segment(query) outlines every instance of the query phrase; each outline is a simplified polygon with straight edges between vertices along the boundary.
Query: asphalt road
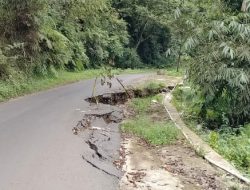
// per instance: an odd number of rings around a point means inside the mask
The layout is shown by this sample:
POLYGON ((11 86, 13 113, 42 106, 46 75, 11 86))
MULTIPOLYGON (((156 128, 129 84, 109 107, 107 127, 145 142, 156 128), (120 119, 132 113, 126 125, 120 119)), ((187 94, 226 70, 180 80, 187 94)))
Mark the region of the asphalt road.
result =
MULTIPOLYGON (((72 129, 82 117, 81 111, 88 109, 89 104, 83 100, 90 96, 92 92, 93 79, 68 85, 43 92, 23 97, 0 104, 0 190, 112 190, 117 188, 118 183, 118 179, 108 175, 93 167, 82 159, 82 155, 87 148, 82 139, 72 134, 72 129)), ((121 77, 125 84, 136 81, 146 75, 130 75, 121 77)), ((108 90, 107 87, 102 87, 99 83, 97 86, 97 94, 108 90)), ((117 81, 112 89, 118 88, 117 81)))

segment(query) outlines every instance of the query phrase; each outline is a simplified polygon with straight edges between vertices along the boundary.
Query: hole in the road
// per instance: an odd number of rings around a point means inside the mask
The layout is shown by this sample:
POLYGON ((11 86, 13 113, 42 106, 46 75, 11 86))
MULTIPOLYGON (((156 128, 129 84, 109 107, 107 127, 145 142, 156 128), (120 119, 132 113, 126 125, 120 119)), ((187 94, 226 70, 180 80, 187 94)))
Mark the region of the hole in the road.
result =
MULTIPOLYGON (((119 105, 124 104, 131 98, 138 98, 147 97, 159 94, 160 93, 165 93, 169 92, 174 89, 174 86, 167 86, 169 87, 161 88, 163 87, 155 88, 134 89, 130 89, 126 91, 122 92, 106 93, 98 96, 92 97, 85 99, 87 102, 96 104, 98 103, 112 105, 119 105)), ((93 120, 102 118, 106 124, 115 123, 121 123, 124 117, 123 112, 122 110, 114 110, 109 112, 101 113, 95 113, 85 114, 82 120, 78 122, 77 126, 73 128, 73 134, 78 135, 80 131, 89 128, 90 130, 91 126, 91 123, 93 120)))
POLYGON ((86 99, 85 100, 90 103, 99 103, 113 105, 118 105, 126 103, 130 98, 139 98, 151 96, 156 95, 163 92, 165 93, 170 91, 173 90, 174 86, 169 86, 165 88, 158 87, 160 88, 148 89, 150 88, 140 89, 130 89, 126 92, 121 92, 107 93, 100 95, 92 97, 90 97, 86 99))
POLYGON ((104 113, 95 113, 85 114, 82 120, 78 122, 78 124, 72 130, 75 135, 78 135, 80 131, 84 130, 85 129, 99 130, 101 129, 92 126, 92 122, 97 119, 103 119, 103 124, 118 123, 119 123, 123 120, 124 116, 123 111, 121 110, 114 110, 112 111, 108 111, 104 113))
POLYGON ((99 102, 97 103, 107 104, 111 105, 124 104, 129 98, 126 92, 118 92, 116 93, 108 93, 93 97, 92 97, 85 99, 87 102, 91 103, 95 103, 99 102))

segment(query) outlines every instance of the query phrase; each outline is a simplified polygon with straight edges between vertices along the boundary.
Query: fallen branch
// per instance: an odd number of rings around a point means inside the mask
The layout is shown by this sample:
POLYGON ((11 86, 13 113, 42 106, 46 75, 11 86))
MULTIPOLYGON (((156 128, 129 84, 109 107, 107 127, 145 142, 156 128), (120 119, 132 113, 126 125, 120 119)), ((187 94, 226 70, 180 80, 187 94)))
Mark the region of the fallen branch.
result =
POLYGON ((116 79, 125 91, 127 95, 129 98, 130 100, 132 98, 123 84, 120 79, 116 77, 116 79))
POLYGON ((96 88, 97 80, 98 79, 96 76, 95 80, 92 92, 92 97, 94 97, 97 105, 98 105, 98 99, 95 95, 96 88))

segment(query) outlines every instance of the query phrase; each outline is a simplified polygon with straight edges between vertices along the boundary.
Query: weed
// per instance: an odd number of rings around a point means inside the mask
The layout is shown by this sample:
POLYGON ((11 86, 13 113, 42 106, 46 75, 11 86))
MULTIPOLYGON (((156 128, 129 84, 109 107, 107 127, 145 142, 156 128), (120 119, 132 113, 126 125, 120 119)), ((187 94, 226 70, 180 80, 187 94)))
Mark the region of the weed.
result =
POLYGON ((145 89, 150 92, 152 93, 156 92, 160 92, 158 91, 160 90, 166 86, 164 83, 158 82, 159 83, 155 82, 148 82, 150 83, 146 83, 144 86, 144 90, 145 89))
POLYGON ((138 117, 123 124, 121 128, 123 132, 127 132, 135 135, 141 137, 151 144, 156 145, 163 145, 170 144, 176 141, 180 135, 179 131, 172 123, 168 122, 154 122, 147 118, 149 117, 143 116, 145 117, 138 117))
POLYGON ((152 96, 144 98, 136 98, 131 101, 130 106, 130 107, 134 109, 135 112, 139 114, 143 114, 149 111, 153 100, 158 101, 156 102, 161 103, 163 98, 163 96, 161 95, 155 95, 157 96, 152 96))
POLYGON ((203 158, 205 157, 206 153, 203 147, 199 147, 195 148, 195 153, 199 156, 203 158))
POLYGON ((71 72, 61 71, 55 76, 42 77, 22 78, 9 81, 0 81, 0 101, 4 101, 9 99, 12 98, 23 95, 47 89, 60 85, 78 81, 81 80, 91 78, 99 74, 101 72, 98 70, 86 70, 88 71, 80 72, 71 72))
POLYGON ((144 98, 137 98, 132 100, 129 105, 136 113, 136 117, 135 117, 124 123, 121 127, 122 131, 135 135, 142 138, 152 145, 164 145, 174 143, 180 136, 180 131, 174 125, 171 121, 166 120, 162 117, 158 117, 162 119, 156 120, 151 118, 153 112, 155 112, 153 106, 157 105, 157 115, 160 115, 160 112, 165 112, 163 105, 160 103, 162 100, 162 96, 160 95, 144 98), (152 100, 156 100, 158 103, 153 103, 152 100))
MULTIPOLYGON (((93 78, 99 75, 102 71, 100 70, 87 70, 80 72, 55 71, 52 67, 49 74, 44 77, 40 76, 40 77, 36 76, 30 77, 20 76, 7 81, 0 80, 0 102, 8 100, 8 99, 39 91, 44 90, 55 87, 56 86, 65 84, 75 82, 86 79, 93 78)), ((116 75, 121 74, 128 74, 145 73, 149 73, 156 72, 156 70, 154 69, 128 69, 124 70, 118 69, 114 69, 113 68, 112 73, 116 75)), ((152 89, 153 86, 148 85, 149 89, 152 89)))
POLYGON ((242 170, 249 175, 250 175, 250 137, 248 133, 247 133, 249 129, 246 127, 246 128, 241 130, 240 134, 238 134, 232 131, 233 132, 223 132, 220 134, 220 138, 218 140, 218 146, 214 148, 216 148, 216 150, 226 158, 235 164, 238 168, 242 170))
POLYGON ((178 71, 180 72, 177 72, 176 68, 172 67, 169 67, 165 69, 165 74, 169 76, 179 77, 183 77, 184 75, 184 68, 182 68, 178 71))
MULTIPOLYGON (((17 78, 13 78, 12 80, 6 81, 0 80, 0 102, 8 100, 8 99, 39 91, 44 90, 55 87, 59 85, 75 82, 86 79, 93 78, 99 75, 103 71, 101 70, 87 70, 80 72, 76 72, 58 71, 56 74, 55 71, 52 67, 51 70, 51 74, 44 77, 40 76, 40 77, 36 76, 30 77, 20 76, 17 78)), ((126 70, 115 69, 111 72, 114 74, 120 74, 145 73, 150 71, 148 70, 130 70, 132 69, 126 70)))
MULTIPOLYGON (((203 139, 209 143, 212 148, 213 148, 220 154, 225 158, 233 163, 238 169, 242 170, 242 171, 250 176, 250 124, 244 126, 236 130, 226 125, 226 121, 224 122, 226 126, 225 126, 220 130, 217 129, 211 130, 212 127, 199 129, 195 128, 198 122, 201 123, 206 123, 206 121, 202 120, 199 116, 203 99, 199 97, 199 93, 195 93, 192 89, 183 87, 181 88, 177 88, 174 92, 173 104, 177 107, 178 111, 183 112, 182 116, 186 124, 193 130, 200 135, 203 139)), ((217 113, 208 109, 207 118, 211 119, 217 117, 217 113)))
POLYGON ((209 143, 212 148, 218 148, 218 146, 219 134, 217 132, 213 131, 212 131, 209 136, 209 143))

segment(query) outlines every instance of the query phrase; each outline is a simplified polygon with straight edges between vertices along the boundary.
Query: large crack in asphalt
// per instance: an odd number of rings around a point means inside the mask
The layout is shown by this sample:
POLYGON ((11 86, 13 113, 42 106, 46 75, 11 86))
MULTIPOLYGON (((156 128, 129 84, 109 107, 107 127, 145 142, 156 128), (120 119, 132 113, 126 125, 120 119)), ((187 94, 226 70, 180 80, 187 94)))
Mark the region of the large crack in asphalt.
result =
POLYGON ((92 162, 88 160, 83 156, 82 155, 83 160, 84 160, 93 167, 101 171, 110 176, 114 177, 118 179, 120 179, 120 176, 118 176, 114 174, 110 173, 107 171, 99 167, 92 162))
POLYGON ((98 151, 98 147, 92 142, 89 140, 85 142, 90 146, 88 147, 93 150, 94 150, 95 154, 101 159, 105 160, 106 158, 98 151))
POLYGON ((93 167, 110 176, 119 179, 121 178, 122 174, 120 163, 119 159, 120 160, 122 156, 121 147, 120 148, 121 138, 119 128, 119 124, 123 121, 124 117, 124 104, 131 98, 143 97, 150 96, 158 94, 161 92, 171 91, 172 87, 168 87, 163 89, 148 90, 141 90, 135 89, 124 91, 120 91, 111 93, 107 93, 92 97, 87 98, 86 101, 90 103, 89 111, 85 112, 82 118, 73 129, 73 134, 81 136, 86 144, 88 149, 82 156, 83 160, 84 160, 93 167))
POLYGON ((95 105, 89 105, 89 111, 85 112, 82 118, 73 129, 73 133, 80 136, 83 140, 87 146, 86 147, 87 151, 83 152, 82 159, 87 163, 93 167, 110 176, 115 178, 120 179, 122 175, 122 172, 114 164, 119 157, 120 141, 119 124, 123 119, 124 116, 122 107, 101 104, 95 105))

